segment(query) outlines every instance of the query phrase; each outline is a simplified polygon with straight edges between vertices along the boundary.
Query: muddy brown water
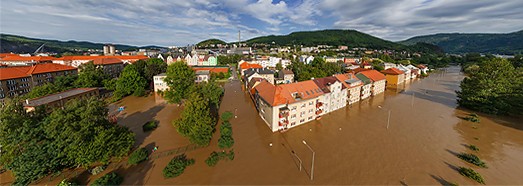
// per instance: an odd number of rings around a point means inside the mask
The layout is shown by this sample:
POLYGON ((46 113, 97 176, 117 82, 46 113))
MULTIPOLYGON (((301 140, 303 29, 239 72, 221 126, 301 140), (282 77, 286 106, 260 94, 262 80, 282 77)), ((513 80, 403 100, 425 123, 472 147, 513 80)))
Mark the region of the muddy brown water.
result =
MULTIPOLYGON (((385 93, 346 108, 330 113, 318 121, 314 121, 282 133, 272 133, 264 122, 260 119, 248 94, 242 91, 238 80, 225 84, 226 93, 219 112, 230 111, 239 116, 231 120, 235 142, 233 147, 236 154, 234 161, 221 161, 214 167, 209 167, 203 162, 212 151, 219 151, 217 144, 219 132, 215 133, 209 147, 187 152, 187 156, 196 160, 195 164, 188 167, 181 176, 171 179, 163 179, 162 170, 174 155, 148 161, 137 166, 117 168, 117 172, 125 175, 124 185, 225 184, 290 184, 295 185, 318 184, 386 184, 397 185, 422 184, 426 185, 445 184, 452 182, 463 185, 478 184, 460 175, 456 170, 459 166, 471 167, 483 176, 487 184, 498 185, 523 185, 523 123, 521 118, 510 118, 480 115, 481 123, 477 124, 461 120, 458 116, 464 116, 470 112, 457 108, 455 90, 459 90, 459 83, 463 77, 458 67, 451 67, 442 71, 433 73, 429 78, 415 80, 397 87, 389 87, 385 93), (455 154, 463 152, 472 152, 464 145, 473 144, 480 148, 480 152, 475 152, 490 168, 480 168, 458 159, 455 154), (313 180, 310 179, 312 152, 302 143, 303 139, 315 152, 313 180), (387 118, 389 109, 391 114, 389 126, 387 130, 387 118)), ((155 95, 143 98, 127 97, 114 106, 125 105, 126 109, 119 118, 119 124, 127 126, 136 134, 136 146, 150 148, 158 146, 160 152, 190 144, 187 139, 179 135, 171 124, 173 120, 179 117, 182 107, 165 103, 155 95), (159 120, 160 126, 152 132, 146 133, 141 131, 141 124, 151 120, 159 120)), ((92 177, 81 180, 86 183, 96 179, 92 177)))

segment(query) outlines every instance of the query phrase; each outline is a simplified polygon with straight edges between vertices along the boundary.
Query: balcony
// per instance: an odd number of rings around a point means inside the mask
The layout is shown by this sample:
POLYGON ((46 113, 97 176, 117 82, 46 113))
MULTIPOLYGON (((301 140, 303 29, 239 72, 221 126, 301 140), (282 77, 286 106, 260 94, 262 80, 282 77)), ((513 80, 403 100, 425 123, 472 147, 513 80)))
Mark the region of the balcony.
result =
POLYGON ((289 116, 289 112, 280 112, 279 114, 279 118, 284 118, 289 116))
POLYGON ((320 109, 319 109, 314 113, 317 115, 321 114, 323 111, 320 109))
POLYGON ((279 126, 283 126, 289 124, 289 121, 287 120, 283 120, 285 121, 280 121, 279 124, 279 126))
POLYGON ((321 102, 317 102, 316 107, 317 108, 318 108, 323 106, 323 103, 321 102))

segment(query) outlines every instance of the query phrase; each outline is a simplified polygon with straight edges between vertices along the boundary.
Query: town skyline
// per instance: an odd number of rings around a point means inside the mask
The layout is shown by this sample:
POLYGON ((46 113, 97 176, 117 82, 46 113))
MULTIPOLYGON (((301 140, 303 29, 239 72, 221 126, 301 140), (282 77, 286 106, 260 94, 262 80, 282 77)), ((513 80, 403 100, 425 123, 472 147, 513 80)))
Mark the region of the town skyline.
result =
POLYGON ((166 1, 156 2, 152 1, 108 2, 86 1, 79 2, 43 1, 24 2, 16 1, 2 2, 0 28, 2 33, 50 39, 117 43, 135 45, 183 46, 189 44, 193 44, 206 39, 215 38, 230 42, 238 40, 238 30, 242 30, 242 40, 268 35, 285 35, 291 32, 330 29, 354 29, 384 39, 395 41, 407 39, 415 36, 442 33, 507 33, 521 30, 521 25, 516 24, 523 18, 523 12, 517 10, 517 7, 523 7, 523 2, 513 1, 479 2, 435 0, 406 0, 398 2, 378 1, 340 1, 332 0, 319 2, 314 0, 292 1, 282 1, 260 0, 256 1, 240 0, 230 0, 218 2, 199 0, 194 2, 166 1))

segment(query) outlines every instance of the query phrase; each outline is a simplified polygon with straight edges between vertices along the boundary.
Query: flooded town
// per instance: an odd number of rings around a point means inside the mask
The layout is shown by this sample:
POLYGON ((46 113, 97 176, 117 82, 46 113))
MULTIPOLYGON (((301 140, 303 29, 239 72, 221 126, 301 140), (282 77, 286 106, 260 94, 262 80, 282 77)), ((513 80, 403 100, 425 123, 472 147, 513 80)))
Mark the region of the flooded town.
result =
POLYGON ((0 185, 277 185, 523 185, 523 31, 520 24, 523 17, 514 7, 523 7, 523 2, 502 0, 494 2, 400 1, 395 2, 290 0, 200 1, 115 1, 107 2, 59 1, 25 2, 14 0, 0 3, 0 150, 0 185))

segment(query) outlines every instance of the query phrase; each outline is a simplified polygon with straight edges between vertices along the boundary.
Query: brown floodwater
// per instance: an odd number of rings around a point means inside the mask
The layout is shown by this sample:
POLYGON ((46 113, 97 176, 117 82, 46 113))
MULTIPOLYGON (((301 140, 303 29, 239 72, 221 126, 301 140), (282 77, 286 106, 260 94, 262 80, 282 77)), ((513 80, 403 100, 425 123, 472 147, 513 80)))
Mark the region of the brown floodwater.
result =
MULTIPOLYGON (((214 167, 208 167, 204 162, 211 152, 221 150, 217 147, 218 129, 214 136, 209 147, 188 151, 187 156, 196 160, 195 164, 188 167, 181 176, 171 179, 163 179, 162 170, 174 155, 154 159, 133 167, 124 166, 106 171, 115 170, 125 176, 123 185, 226 184, 289 184, 294 185, 317 184, 390 184, 394 185, 407 184, 442 184, 453 182, 463 185, 478 184, 460 175, 455 169, 460 166, 471 167, 483 176, 487 184, 495 185, 523 185, 523 123, 521 118, 508 118, 480 114, 481 123, 476 124, 458 119, 470 112, 457 108, 455 90, 459 90, 459 83, 464 77, 459 72, 459 67, 451 67, 441 71, 432 73, 430 77, 416 80, 396 87, 389 87, 385 93, 331 113, 326 115, 320 121, 313 121, 282 133, 272 133, 265 123, 260 119, 248 94, 242 91, 240 83, 236 81, 225 84, 225 94, 219 112, 231 111, 238 116, 232 119, 235 157, 234 161, 221 161, 214 167), (463 152, 472 152, 465 146, 470 144, 479 147, 480 152, 473 152, 486 162, 488 168, 480 168, 459 159, 454 155, 463 152), (303 139, 315 152, 313 180, 310 179, 312 152, 302 143, 303 139), (387 118, 390 109, 390 121, 387 128, 387 118)), ((178 134, 171 124, 174 119, 179 118, 182 107, 172 104, 167 104, 157 96, 139 97, 130 96, 111 106, 111 110, 123 105, 127 108, 119 117, 118 123, 129 127, 136 135, 136 146, 151 149, 155 146, 159 147, 159 153, 188 145, 189 141, 178 134), (157 129, 148 133, 142 132, 141 125, 149 120, 156 120, 160 123, 157 129)), ((85 176, 81 181, 87 183, 98 177, 85 176)))

